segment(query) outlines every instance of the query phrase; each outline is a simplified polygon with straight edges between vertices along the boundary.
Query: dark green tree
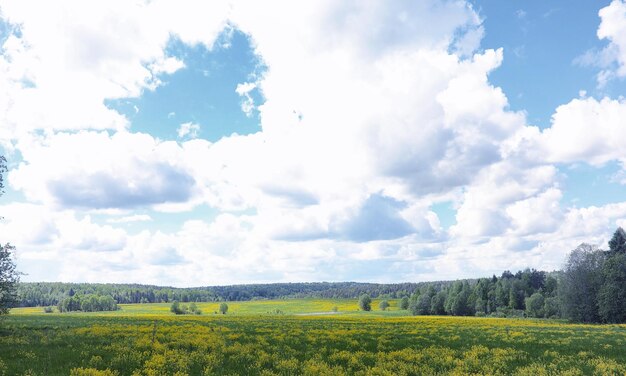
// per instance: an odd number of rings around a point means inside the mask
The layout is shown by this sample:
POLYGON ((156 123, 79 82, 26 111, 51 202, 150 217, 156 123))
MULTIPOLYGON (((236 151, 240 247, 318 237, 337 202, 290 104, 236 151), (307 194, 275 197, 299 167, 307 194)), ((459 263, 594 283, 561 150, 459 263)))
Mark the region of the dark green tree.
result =
POLYGON ((545 298, 544 305, 544 317, 549 318, 555 318, 560 317, 560 305, 559 298, 555 296, 556 297, 549 297, 545 298))
POLYGON ((415 297, 409 305, 410 312, 414 315, 426 315, 430 314, 431 298, 429 293, 425 292, 420 295, 415 297))
MULTIPOLYGON (((19 276, 14 259, 15 246, 14 247, 8 243, 4 245, 0 244, 0 314, 7 314, 10 308, 14 306, 17 302, 17 286, 19 282, 19 276)), ((0 156, 0 197, 4 192, 4 175, 7 171, 6 160, 4 156, 0 156)))
POLYGON ((619 253, 612 253, 608 258, 604 264, 602 272, 603 278, 603 283, 598 295, 599 314, 603 322, 612 323, 622 323, 626 322, 626 253, 621 252, 619 253))
POLYGON ((407 310, 409 307, 409 298, 405 296, 401 299, 400 304, 400 309, 403 310, 407 310))
POLYGON ((386 311, 386 310, 389 306, 389 302, 387 300, 383 300, 379 303, 379 307, 382 311, 386 311))
POLYGON ((371 311, 371 299, 369 295, 368 294, 364 294, 360 296, 359 301, 359 308, 364 311, 371 311))
POLYGON ((562 307, 562 312, 565 318, 579 322, 597 322, 601 319, 598 309, 598 294, 602 285, 603 275, 602 277, 603 266, 606 259, 605 253, 594 246, 583 243, 570 253, 565 266, 559 287, 559 295, 561 299, 562 307))
POLYGON ((544 317, 544 309, 545 299, 540 293, 536 292, 529 297, 525 299, 526 312, 527 316, 532 317, 544 317))
POLYGON ((170 307, 170 311, 175 314, 177 315, 184 314, 184 310, 183 309, 178 301, 173 301, 170 307))
POLYGON ((0 244, 0 314, 7 314, 10 308, 14 306, 17 302, 17 285, 19 281, 19 274, 16 269, 16 265, 13 258, 14 247, 9 244, 4 245, 0 244))
POLYGON ((431 302, 430 310, 431 314, 436 315, 445 315, 445 307, 446 295, 447 297, 446 291, 442 290, 443 291, 439 291, 436 295, 432 297, 431 302))
POLYGON ((611 253, 626 253, 626 233, 620 226, 614 233, 612 238, 609 242, 609 249, 611 253))
POLYGON ((229 307, 228 306, 226 303, 221 303, 219 306, 219 312, 222 314, 226 314, 228 310, 229 307))

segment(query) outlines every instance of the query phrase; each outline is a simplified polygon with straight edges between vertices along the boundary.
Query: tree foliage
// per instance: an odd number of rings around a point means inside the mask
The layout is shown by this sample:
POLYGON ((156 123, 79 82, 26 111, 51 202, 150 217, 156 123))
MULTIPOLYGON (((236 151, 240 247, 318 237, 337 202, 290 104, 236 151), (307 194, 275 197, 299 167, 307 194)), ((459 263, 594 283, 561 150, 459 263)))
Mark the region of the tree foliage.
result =
POLYGON ((386 311, 386 310, 390 305, 388 301, 387 300, 383 300, 379 303, 379 307, 382 311, 386 311))
POLYGON ((371 298, 368 294, 364 294, 360 296, 359 301, 359 308, 364 311, 370 311, 371 309, 371 298))
POLYGON ((613 238, 608 242, 609 247, 609 251, 614 254, 617 253, 626 253, 626 233, 620 226, 614 233, 613 238))
POLYGON ((73 295, 62 300, 58 303, 57 308, 59 312, 68 312, 75 311, 90 312, 113 311, 118 309, 117 303, 115 301, 111 296, 103 296, 91 294, 86 295, 73 295))
POLYGON ((220 303, 219 308, 219 312, 222 314, 226 314, 228 310, 228 304, 224 303, 220 303))
POLYGON ((405 296, 401 298, 400 305, 400 309, 403 310, 407 310, 409 307, 409 298, 405 296))
POLYGON ((544 311, 545 299, 543 295, 539 292, 535 292, 529 297, 525 298, 525 304, 526 312, 527 316, 532 317, 544 317, 544 311))
POLYGON ((184 312, 181 307, 180 303, 177 301, 173 301, 170 307, 170 312, 171 312, 177 315, 183 314, 184 312))
POLYGON ((619 253, 612 253, 608 258, 605 263, 602 271, 603 283, 598 293, 598 304, 599 314, 603 322, 612 323, 622 323, 626 322, 626 253, 621 252, 619 253))
MULTIPOLYGON (((17 295, 17 286, 19 282, 19 276, 14 259, 14 255, 15 247, 8 243, 2 245, 0 242, 0 314, 7 314, 10 308, 14 306, 18 302, 17 295)), ((7 171, 6 160, 4 156, 0 156, 0 197, 4 192, 4 175, 7 171)))
POLYGON ((14 247, 9 244, 4 245, 0 244, 0 314, 7 314, 10 308, 14 306, 18 302, 17 293, 17 285, 19 281, 19 274, 16 269, 16 265, 13 258, 14 247))
POLYGON ((598 308, 598 293, 602 285, 602 268, 606 258, 604 252, 594 246, 583 243, 570 253, 565 266, 559 293, 562 303, 563 316, 571 320, 579 322, 598 322, 600 318, 598 308))

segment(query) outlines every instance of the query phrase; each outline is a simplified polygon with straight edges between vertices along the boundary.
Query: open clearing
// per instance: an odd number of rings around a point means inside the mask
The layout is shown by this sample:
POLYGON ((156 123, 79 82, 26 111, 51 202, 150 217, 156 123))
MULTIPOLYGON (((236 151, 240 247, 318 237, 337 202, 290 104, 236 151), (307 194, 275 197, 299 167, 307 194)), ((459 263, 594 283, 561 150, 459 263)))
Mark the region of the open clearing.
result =
POLYGON ((575 325, 543 320, 421 316, 412 317, 397 309, 395 300, 390 311, 358 312, 354 300, 285 300, 272 301, 232 302, 227 315, 215 314, 219 303, 198 303, 204 314, 199 316, 176 316, 170 313, 168 304, 123 305, 121 311, 105 313, 44 314, 41 308, 15 309, 0 325, 0 358, 6 375, 253 375, 434 375, 439 374, 550 375, 554 374, 585 375, 589 374, 610 375, 626 373, 626 325, 575 325), (330 312, 335 306, 342 315, 297 315, 303 313, 330 312))

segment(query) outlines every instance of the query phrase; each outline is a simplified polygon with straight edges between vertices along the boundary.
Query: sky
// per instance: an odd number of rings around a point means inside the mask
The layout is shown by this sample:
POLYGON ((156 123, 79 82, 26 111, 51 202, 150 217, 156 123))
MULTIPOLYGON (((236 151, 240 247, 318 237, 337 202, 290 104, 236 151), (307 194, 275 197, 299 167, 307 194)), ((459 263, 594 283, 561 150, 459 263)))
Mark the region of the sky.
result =
POLYGON ((8 160, 5 193, 0 199, 0 242, 16 245, 16 261, 24 281, 117 282, 186 286, 313 281, 406 282, 482 277, 527 268, 559 270, 568 252, 584 241, 604 247, 617 226, 626 226, 626 0, 535 0, 249 1, 81 1, 51 2, 4 0, 0 4, 0 153, 8 160))

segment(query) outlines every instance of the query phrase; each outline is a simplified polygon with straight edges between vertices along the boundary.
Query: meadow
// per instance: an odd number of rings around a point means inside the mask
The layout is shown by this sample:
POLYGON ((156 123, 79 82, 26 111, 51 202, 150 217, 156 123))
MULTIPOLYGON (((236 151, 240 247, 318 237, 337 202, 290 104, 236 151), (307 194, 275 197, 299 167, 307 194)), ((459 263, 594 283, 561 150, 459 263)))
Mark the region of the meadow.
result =
POLYGON ((198 303, 204 314, 176 316, 170 313, 168 304, 147 304, 125 305, 117 312, 45 314, 41 308, 14 309, 0 324, 0 374, 9 375, 262 375, 621 375, 626 374, 626 325, 577 325, 547 320, 421 316, 413 317, 397 308, 397 301, 385 312, 377 310, 378 302, 374 300, 372 312, 358 312, 356 300, 308 300, 230 302, 227 315, 216 314, 219 303, 198 303))

